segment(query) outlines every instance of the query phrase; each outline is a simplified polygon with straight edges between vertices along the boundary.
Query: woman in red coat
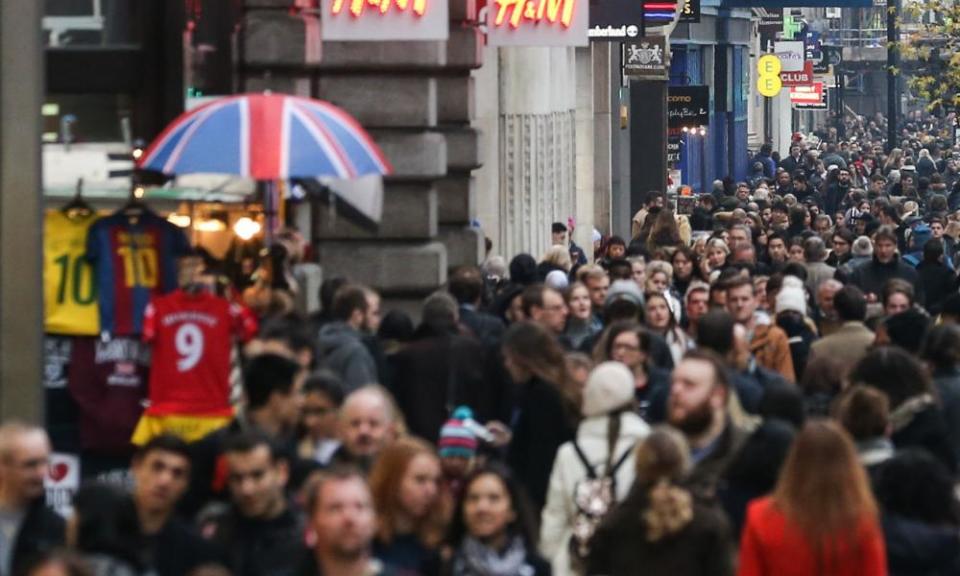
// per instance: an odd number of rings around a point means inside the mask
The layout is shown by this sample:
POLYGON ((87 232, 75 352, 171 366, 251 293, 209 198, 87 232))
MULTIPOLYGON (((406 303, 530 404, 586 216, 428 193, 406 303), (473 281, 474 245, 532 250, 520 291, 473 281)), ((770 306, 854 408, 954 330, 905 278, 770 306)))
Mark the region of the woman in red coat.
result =
POLYGON ((753 501, 749 507, 742 537, 738 576, 812 576, 826 574, 833 576, 883 576, 887 574, 884 544, 877 508, 865 473, 858 461, 853 442, 836 424, 825 421, 814 421, 807 424, 795 439, 773 495, 753 501))

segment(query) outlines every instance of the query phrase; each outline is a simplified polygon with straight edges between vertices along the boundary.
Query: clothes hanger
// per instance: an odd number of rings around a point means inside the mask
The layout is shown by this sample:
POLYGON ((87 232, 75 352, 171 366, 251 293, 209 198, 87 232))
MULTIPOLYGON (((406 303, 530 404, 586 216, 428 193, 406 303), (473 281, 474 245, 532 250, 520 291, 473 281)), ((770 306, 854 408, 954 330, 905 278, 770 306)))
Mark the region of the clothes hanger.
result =
POLYGON ((88 217, 94 213, 93 207, 84 200, 82 196, 83 188, 83 178, 79 178, 76 185, 75 197, 68 203, 61 208, 62 213, 70 219, 79 219, 88 217))

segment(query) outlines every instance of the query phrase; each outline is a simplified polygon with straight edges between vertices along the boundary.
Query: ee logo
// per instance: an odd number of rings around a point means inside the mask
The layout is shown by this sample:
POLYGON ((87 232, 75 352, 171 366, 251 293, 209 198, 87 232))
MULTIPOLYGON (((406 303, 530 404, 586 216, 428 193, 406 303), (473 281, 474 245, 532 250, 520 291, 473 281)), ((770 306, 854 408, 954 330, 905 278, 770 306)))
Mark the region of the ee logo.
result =
POLYGON ((782 67, 780 60, 775 54, 765 54, 759 58, 757 66, 759 75, 757 83, 758 90, 761 95, 767 97, 773 97, 779 94, 782 87, 782 83, 779 75, 782 67))

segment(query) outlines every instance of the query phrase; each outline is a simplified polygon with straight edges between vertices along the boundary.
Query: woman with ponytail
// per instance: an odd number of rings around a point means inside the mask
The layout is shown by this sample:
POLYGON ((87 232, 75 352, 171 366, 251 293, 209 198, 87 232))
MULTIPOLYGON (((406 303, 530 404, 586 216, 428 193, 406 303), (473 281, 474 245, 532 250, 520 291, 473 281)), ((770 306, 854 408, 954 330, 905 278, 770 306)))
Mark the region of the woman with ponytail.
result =
POLYGON ((586 574, 585 560, 588 553, 592 534, 605 514, 627 495, 634 480, 634 452, 636 444, 649 434, 649 427, 634 411, 634 376, 626 366, 618 362, 605 362, 596 367, 589 375, 582 397, 582 412, 584 417, 577 430, 576 439, 561 446, 553 465, 540 532, 540 551, 552 564, 554 576, 570 576, 586 574))
POLYGON ((682 484, 690 468, 689 450, 683 436, 671 427, 657 427, 635 450, 635 482, 626 499, 604 521, 598 529, 591 544, 587 573, 610 576, 633 576, 641 573, 645 576, 731 576, 733 572, 733 547, 729 526, 721 511, 701 505, 682 484))

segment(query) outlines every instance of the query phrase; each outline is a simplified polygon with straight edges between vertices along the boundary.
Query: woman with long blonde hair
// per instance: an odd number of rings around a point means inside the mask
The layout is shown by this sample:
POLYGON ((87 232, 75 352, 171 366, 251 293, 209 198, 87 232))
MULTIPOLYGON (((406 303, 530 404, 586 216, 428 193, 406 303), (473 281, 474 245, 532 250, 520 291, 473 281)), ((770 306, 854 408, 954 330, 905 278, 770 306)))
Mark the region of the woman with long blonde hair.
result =
POLYGON ((692 465, 687 443, 681 432, 666 426, 659 426, 637 446, 635 454, 635 480, 627 498, 604 519, 591 540, 587 575, 628 576, 730 576, 733 571, 733 546, 728 523, 719 509, 699 502, 684 485, 692 465))
POLYGON ((392 443, 380 453, 370 473, 369 481, 377 515, 377 531, 374 546, 374 556, 390 566, 415 573, 435 573, 440 563, 438 551, 446 530, 450 506, 444 499, 440 490, 441 466, 434 449, 426 442, 414 437, 405 437, 392 443))
POLYGON ((853 442, 835 422, 816 420, 807 423, 795 439, 772 495, 750 503, 741 543, 739 576, 787 575, 882 576, 887 575, 885 548, 876 505, 866 473, 859 462, 853 442))

